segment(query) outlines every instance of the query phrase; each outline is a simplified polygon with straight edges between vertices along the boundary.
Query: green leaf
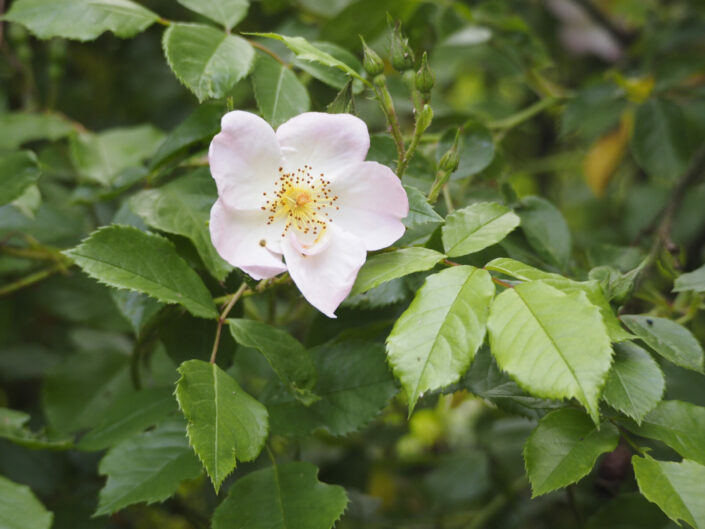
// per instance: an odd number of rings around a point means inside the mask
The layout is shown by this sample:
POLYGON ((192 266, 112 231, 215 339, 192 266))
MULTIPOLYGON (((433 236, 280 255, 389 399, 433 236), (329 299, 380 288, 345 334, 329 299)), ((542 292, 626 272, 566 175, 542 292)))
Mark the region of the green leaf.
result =
MULTIPOLYGON (((301 69, 320 81, 334 88, 342 89, 351 78, 343 71, 336 67, 328 66, 307 60, 297 58, 294 63, 296 67, 301 69)), ((361 75, 363 75, 364 70, 361 62, 358 58, 346 49, 332 43, 326 42, 313 42, 311 45, 334 58, 346 64, 361 75)), ((353 84, 353 89, 354 93, 360 92, 362 88, 359 81, 355 80, 353 84)))
POLYGON ((562 269, 566 269, 571 257, 571 236, 567 224, 560 211, 550 202, 540 197, 529 196, 522 198, 522 207, 516 211, 521 219, 521 227, 530 245, 547 263, 562 269))
POLYGON ((561 275, 544 271, 513 259, 501 257, 493 260, 486 264, 485 268, 488 270, 499 272, 505 275, 510 276, 523 281, 531 281, 549 279, 568 279, 561 275))
MULTIPOLYGON (((451 176, 451 180, 459 180, 479 173, 489 166, 495 156, 495 146, 490 132, 482 123, 471 121, 462 126, 458 142, 459 166, 451 176)), ((453 146, 456 130, 450 129, 444 133, 439 142, 436 151, 436 163, 440 162, 441 157, 453 146)))
POLYGON ((691 272, 680 275, 675 281, 674 284, 673 292, 693 291, 699 293, 705 292, 705 264, 699 268, 691 272))
POLYGON ((260 55, 255 60, 252 78, 254 93, 258 107, 263 116, 273 127, 277 127, 284 122, 293 117, 310 109, 310 100, 308 92, 291 69, 281 64, 269 56, 260 55))
POLYGON ((280 386, 265 399, 270 415, 272 434, 303 436, 320 428, 336 436, 346 435, 361 428, 380 412, 397 392, 397 387, 386 365, 384 350, 381 344, 349 340, 331 345, 322 345, 311 350, 311 355, 318 372, 318 382, 314 390, 321 399, 307 407, 296 401, 286 389, 280 386))
POLYGON ((69 135, 73 129, 72 124, 61 115, 48 113, 10 112, 0 114, 0 130, 4 131, 0 139, 0 149, 13 150, 30 141, 47 140, 55 141, 69 135))
POLYGON ((488 311, 495 289, 488 272, 469 266, 456 266, 428 277, 409 307, 397 321, 387 340, 387 350, 389 362, 396 377, 400 380, 409 400, 409 412, 413 410, 417 400, 424 391, 437 389, 456 381, 468 368, 477 350, 484 340, 488 311))
POLYGON ((657 461, 645 454, 643 457, 633 456, 632 463, 639 490, 650 501, 658 505, 667 516, 677 523, 682 519, 696 529, 705 529, 705 497, 702 493, 702 486, 705 481, 705 466, 685 459, 681 463, 657 461))
POLYGON ((309 353, 299 341, 286 332, 261 322, 244 319, 229 319, 228 324, 233 338, 243 346, 255 348, 264 356, 283 384, 299 399, 306 404, 313 402, 317 399, 311 392, 317 381, 317 371, 309 353))
POLYGON ((662 181, 674 182, 686 170, 691 154, 690 144, 687 135, 688 128, 681 108, 676 104, 670 101, 659 99, 651 99, 639 106, 636 112, 631 142, 631 151, 640 167, 651 176, 662 181))
POLYGON ((35 496, 29 487, 12 482, 0 475, 0 526, 4 529, 48 529, 52 526, 53 514, 47 510, 35 496))
POLYGON ((619 495, 589 518, 586 524, 586 529, 604 529, 608 527, 616 529, 665 529, 670 523, 657 506, 650 502, 637 492, 619 495))
POLYGON ((656 362, 647 351, 632 343, 626 343, 615 346, 616 355, 603 391, 603 398, 609 405, 640 423, 644 416, 655 407, 662 397, 665 387, 664 375, 656 362))
POLYGON ((428 202, 424 194, 414 187, 404 186, 407 193, 409 204, 409 214, 402 221, 406 229, 404 236, 395 244, 400 245, 407 245, 419 242, 424 242, 428 237, 439 225, 443 224, 444 220, 433 208, 428 202))
POLYGON ((565 294, 541 281, 530 281, 504 291, 493 301, 488 322, 491 349, 501 369, 507 372, 525 389, 535 396, 558 399, 576 398, 585 406, 595 423, 599 423, 598 399, 612 361, 612 351, 609 338, 599 309, 589 302, 584 292, 565 294))
POLYGON ((165 303, 179 303, 195 316, 206 318, 212 318, 218 315, 209 292, 196 272, 179 256, 171 243, 161 236, 143 232, 133 227, 112 225, 98 229, 78 246, 64 253, 70 257, 89 275, 99 281, 110 286, 129 289, 147 294, 165 303))
MULTIPOLYGON (((302 37, 290 37, 273 33, 249 33, 254 36, 269 38, 281 41, 296 55, 299 60, 317 63, 326 66, 339 69, 348 75, 363 82, 368 85, 370 84, 360 73, 341 60, 317 47, 302 37)), ((342 88, 342 86, 337 86, 337 88, 342 88)))
POLYGON ((30 449, 57 450, 62 450, 72 448, 73 444, 73 438, 60 435, 49 435, 42 431, 38 432, 34 432, 29 429, 27 425, 30 419, 30 415, 19 411, 0 407, 0 437, 8 440, 13 443, 30 449))
POLYGON ((117 351, 103 350, 72 354, 47 372, 44 379, 43 392, 44 410, 49 424, 60 432, 72 432, 96 426, 113 403, 122 398, 131 390, 127 355, 117 351))
POLYGON ((86 132, 72 135, 70 140, 71 156, 75 166, 82 177, 107 187, 115 182, 117 175, 126 169, 138 166, 148 157, 163 140, 163 133, 150 125, 138 126, 140 127, 118 128, 95 134, 86 132))
POLYGON ((112 31, 117 37, 128 38, 144 30, 158 20, 158 15, 136 3, 129 0, 16 0, 12 5, 10 10, 3 18, 8 21, 20 23, 41 39, 59 37, 84 41, 93 40, 106 31, 112 31))
POLYGON ((615 449, 619 440, 619 433, 616 427, 610 423, 603 422, 598 431, 588 415, 578 409, 564 408, 550 413, 543 417, 526 442, 523 453, 528 476, 532 486, 532 498, 577 482, 590 472, 598 456, 615 449))
POLYGON ((155 299, 140 293, 127 290, 121 290, 111 289, 111 293, 113 300, 121 313, 129 322, 133 330, 136 337, 140 337, 144 331, 154 320, 164 306, 164 305, 155 299))
POLYGON ((171 391, 164 389, 148 389, 132 392, 115 402, 110 408, 106 410, 100 422, 79 441, 78 445, 79 449, 91 451, 103 450, 117 444, 155 424, 172 412, 176 410, 176 402, 171 391))
POLYGON ((342 113, 357 114, 355 108, 353 92, 353 80, 350 78, 343 88, 339 92, 331 103, 327 105, 326 112, 330 114, 342 113))
POLYGON ((153 430, 137 434, 109 450, 100 462, 99 473, 108 477, 106 483, 100 493, 98 506, 94 516, 111 514, 131 504, 143 502, 149 504, 165 500, 174 494, 182 481, 198 477, 203 469, 189 446, 186 436, 186 425, 182 418, 171 418, 153 430))
POLYGON ((18 151, 0 155, 0 206, 12 202, 22 196, 27 189, 38 181, 40 173, 36 157, 31 151, 18 151))
POLYGON ((184 236, 191 240, 211 275, 222 282, 233 268, 221 258, 212 244, 208 224, 211 207, 218 198, 215 184, 206 167, 203 170, 197 170, 156 189, 144 190, 130 198, 130 208, 151 227, 165 232, 184 236))
POLYGON ((205 140, 211 139, 220 129, 221 118, 226 112, 226 105, 221 101, 209 101, 198 106, 187 118, 168 134, 165 140, 158 148, 150 160, 150 168, 154 169, 162 166, 181 152, 205 140))
POLYGON ((177 0, 181 5, 210 19, 217 23, 221 24, 229 31, 240 21, 245 17, 249 8, 249 0, 177 0))
POLYGON ((433 250, 419 247, 413 247, 377 254, 368 259, 358 273, 356 281, 350 293, 351 297, 367 291, 393 279, 417 272, 428 270, 443 259, 444 255, 433 250))
POLYGON ((465 255, 479 251, 500 241, 520 224, 520 218, 508 208, 498 203, 482 202, 476 203, 452 213, 446 218, 446 222, 442 229, 442 235, 443 245, 448 255, 454 257, 465 255))
POLYGON ((628 424, 629 429, 638 435, 662 441, 685 458, 693 460, 705 466, 705 408, 686 402, 671 400, 660 402, 643 420, 641 424, 636 426, 628 424))
POLYGON ((689 330, 683 326, 669 319, 642 315, 623 315, 620 319, 624 324, 653 350, 671 362, 682 367, 703 373, 703 364, 704 354, 702 346, 689 330))
POLYGON ((187 431, 191 445, 205 467, 217 493, 223 481, 236 466, 236 459, 240 461, 252 461, 260 452, 266 439, 268 430, 268 420, 267 411, 265 407, 241 389, 236 381, 216 365, 199 360, 190 360, 181 364, 178 370, 182 377, 177 381, 176 396, 180 407, 188 421, 187 431))
POLYGON ((172 25, 164 32, 163 47, 168 63, 177 78, 202 101, 207 99, 224 97, 234 84, 249 73, 254 57, 254 49, 245 39, 229 34, 206 25, 178 23, 172 25))
POLYGON ((321 483, 317 477, 318 469, 312 464, 304 462, 292 462, 256 471, 238 479, 229 491, 227 498, 219 505, 214 514, 212 525, 213 529, 330 529, 344 512, 348 500, 344 489, 340 486, 321 483))

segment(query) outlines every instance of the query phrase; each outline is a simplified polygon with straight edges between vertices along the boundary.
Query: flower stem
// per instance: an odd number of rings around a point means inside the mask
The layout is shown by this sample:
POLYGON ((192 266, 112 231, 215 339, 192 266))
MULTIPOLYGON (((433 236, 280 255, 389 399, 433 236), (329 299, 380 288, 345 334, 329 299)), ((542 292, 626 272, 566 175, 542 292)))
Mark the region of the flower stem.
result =
POLYGON ((384 113, 397 149, 398 157, 398 168, 405 155, 405 148, 403 136, 400 128, 398 119, 391 96, 387 87, 385 75, 379 75, 374 78, 374 90, 378 100, 384 113))
POLYGON ((211 355, 209 360, 211 364, 215 364, 215 362, 218 350, 223 324, 229 313, 243 294, 248 288, 247 284, 243 282, 236 292, 235 292, 217 320, 217 328, 211 355))
POLYGON ((433 184, 429 193, 427 199, 430 204, 434 204, 438 198, 438 197, 444 186, 447 182, 452 172, 439 169, 433 184))

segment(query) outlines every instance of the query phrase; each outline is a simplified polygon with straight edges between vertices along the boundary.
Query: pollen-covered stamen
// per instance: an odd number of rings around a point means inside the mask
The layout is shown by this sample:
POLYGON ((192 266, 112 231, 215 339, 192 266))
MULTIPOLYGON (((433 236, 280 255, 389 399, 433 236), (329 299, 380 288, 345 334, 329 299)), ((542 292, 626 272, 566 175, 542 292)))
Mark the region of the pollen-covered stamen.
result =
POLYGON ((288 230, 292 228, 301 234, 313 236, 313 243, 317 242, 325 231, 328 223, 332 222, 328 210, 340 208, 334 204, 338 201, 338 196, 333 196, 330 189, 331 182, 325 179, 325 173, 315 174, 311 166, 306 165, 291 172, 285 172, 283 167, 278 168, 280 176, 272 193, 262 193, 265 201, 261 209, 270 211, 267 224, 271 224, 280 218, 285 218, 285 224, 281 236, 285 236, 288 230))

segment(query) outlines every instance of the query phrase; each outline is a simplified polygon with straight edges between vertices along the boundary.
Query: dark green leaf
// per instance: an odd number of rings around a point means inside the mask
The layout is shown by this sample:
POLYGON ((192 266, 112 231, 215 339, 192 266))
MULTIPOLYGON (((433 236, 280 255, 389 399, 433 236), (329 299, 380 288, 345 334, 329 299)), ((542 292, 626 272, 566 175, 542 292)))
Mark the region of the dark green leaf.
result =
POLYGON ((275 128, 289 119, 310 109, 310 100, 307 90, 301 83, 291 69, 281 64, 269 56, 260 55, 255 60, 252 78, 254 92, 258 107, 263 117, 275 128))
POLYGON ((602 423, 598 431, 588 415, 577 409, 564 408, 550 413, 540 420, 538 425, 527 441, 524 448, 524 458, 528 476, 532 486, 532 498, 566 486, 578 481, 590 472, 598 456, 615 449, 619 440, 619 433, 616 427, 610 423, 602 423))
POLYGON ((66 252, 87 274, 101 282, 114 287, 123 288, 145 293, 165 303, 180 303, 194 315, 206 318, 217 317, 217 312, 210 294, 200 278, 186 262, 177 254, 172 244, 167 240, 157 235, 146 233, 132 227, 113 225, 98 230, 76 247, 66 252))
POLYGON ((676 365, 702 373, 704 354, 702 346, 688 329, 672 320, 644 315, 622 315, 621 320, 627 327, 647 344, 651 349, 676 365))
POLYGON ((7 204, 21 197, 26 190, 37 182, 39 178, 40 172, 37 162, 36 156, 30 151, 18 151, 0 155, 0 205, 7 204))
POLYGON ((428 202, 425 196, 418 189, 408 186, 404 186, 409 200, 409 214, 403 220, 406 230, 404 236, 395 244, 403 246, 425 241, 428 237, 444 220, 433 208, 428 202))
POLYGON ((330 529, 344 512, 348 500, 344 489, 336 485, 328 485, 317 480, 318 469, 313 464, 302 462, 292 462, 253 472, 238 480, 230 490, 227 497, 216 510, 213 519, 212 529, 330 529))
POLYGON ((49 435, 43 431, 37 432, 31 431, 27 425, 30 419, 29 415, 19 411, 6 408, 0 408, 0 437, 8 440, 15 444, 32 449, 59 450, 70 449, 73 445, 73 438, 60 435, 49 435))
POLYGON ((265 407, 241 389, 236 381, 216 365, 198 360, 190 360, 181 364, 179 371, 181 377, 177 383, 176 396, 180 407, 188 421, 187 429, 190 443, 204 466, 217 492, 225 478, 232 472, 236 465, 236 459, 242 461, 250 461, 257 457, 263 446, 268 432, 268 416, 265 407))
POLYGON ((562 269, 566 269, 571 257, 571 236, 567 224, 560 211, 550 202, 542 198, 534 196, 522 198, 522 207, 516 211, 521 219, 521 227, 530 245, 547 263, 562 269))

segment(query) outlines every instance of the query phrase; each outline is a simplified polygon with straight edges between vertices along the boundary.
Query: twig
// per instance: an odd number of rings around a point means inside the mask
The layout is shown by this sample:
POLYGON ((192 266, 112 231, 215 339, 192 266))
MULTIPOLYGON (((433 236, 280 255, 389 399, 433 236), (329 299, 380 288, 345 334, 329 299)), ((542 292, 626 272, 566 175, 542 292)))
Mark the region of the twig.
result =
POLYGON ((512 128, 528 120, 534 116, 560 102, 563 99, 556 97, 547 97, 514 114, 499 120, 492 121, 487 124, 488 128, 502 131, 505 133, 512 128))
POLYGON ((215 364, 217 354, 221 335, 224 322, 231 310, 242 295, 248 288, 247 284, 243 282, 239 289, 234 294, 220 315, 217 321, 217 328, 213 346, 210 358, 210 363, 215 364))
POLYGON ((59 263, 51 267, 29 275, 9 284, 0 287, 0 297, 5 296, 18 290, 25 288, 34 284, 58 272, 64 271, 67 266, 63 263, 59 263))

